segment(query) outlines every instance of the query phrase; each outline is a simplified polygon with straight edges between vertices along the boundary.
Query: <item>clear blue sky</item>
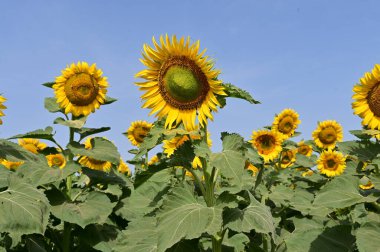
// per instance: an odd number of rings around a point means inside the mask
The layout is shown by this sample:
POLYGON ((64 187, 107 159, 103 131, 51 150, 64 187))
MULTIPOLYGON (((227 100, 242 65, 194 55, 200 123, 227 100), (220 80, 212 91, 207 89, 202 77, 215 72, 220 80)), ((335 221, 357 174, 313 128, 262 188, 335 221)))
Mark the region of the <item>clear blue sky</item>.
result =
MULTIPOLYGON (((214 144, 214 150, 220 150, 219 136, 221 131, 238 132, 248 140, 252 131, 271 124, 274 114, 285 108, 294 108, 300 115, 301 123, 298 130, 303 134, 296 139, 310 139, 318 121, 336 119, 344 128, 344 140, 352 139, 347 130, 360 129, 360 118, 353 115, 351 107, 352 87, 366 71, 370 71, 375 63, 380 63, 379 1, 359 0, 343 1, 252 1, 173 1, 102 1, 98 0, 64 1, 0 1, 0 91, 7 99, 4 123, 0 128, 0 138, 6 138, 13 135, 49 126, 58 115, 47 112, 43 105, 44 97, 53 96, 52 89, 43 87, 41 83, 52 81, 68 63, 80 61, 95 62, 108 78, 110 84, 108 95, 118 99, 116 103, 103 107, 88 118, 87 127, 111 126, 111 130, 103 135, 115 142, 125 160, 131 157, 126 151, 132 147, 127 139, 121 133, 127 129, 132 121, 139 120, 153 121, 155 117, 148 117, 149 109, 140 109, 142 92, 133 84, 136 80, 133 76, 144 67, 139 61, 143 43, 151 43, 151 38, 165 33, 191 37, 193 41, 200 39, 202 48, 208 48, 207 54, 217 61, 215 67, 222 70, 220 78, 226 82, 230 82, 250 92, 254 98, 261 101, 261 105, 251 105, 244 101, 229 99, 226 107, 215 115, 215 121, 209 126, 214 144)), ((66 127, 55 125, 58 140, 63 144, 67 143, 68 133, 66 127)))

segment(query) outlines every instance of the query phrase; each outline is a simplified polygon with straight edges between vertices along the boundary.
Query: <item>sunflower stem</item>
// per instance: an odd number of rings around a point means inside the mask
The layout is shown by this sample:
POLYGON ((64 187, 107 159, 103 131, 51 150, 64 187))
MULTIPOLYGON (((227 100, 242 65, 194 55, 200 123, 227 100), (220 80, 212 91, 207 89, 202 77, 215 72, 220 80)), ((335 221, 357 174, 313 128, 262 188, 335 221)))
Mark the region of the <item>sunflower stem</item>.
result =
POLYGON ((202 182, 199 178, 197 174, 196 174, 192 168, 184 168, 192 174, 196 182, 200 188, 202 194, 206 199, 206 191, 204 186, 202 182))
POLYGON ((70 247, 71 241, 71 224, 67 222, 64 222, 64 226, 63 241, 63 252, 69 252, 71 251, 70 247))

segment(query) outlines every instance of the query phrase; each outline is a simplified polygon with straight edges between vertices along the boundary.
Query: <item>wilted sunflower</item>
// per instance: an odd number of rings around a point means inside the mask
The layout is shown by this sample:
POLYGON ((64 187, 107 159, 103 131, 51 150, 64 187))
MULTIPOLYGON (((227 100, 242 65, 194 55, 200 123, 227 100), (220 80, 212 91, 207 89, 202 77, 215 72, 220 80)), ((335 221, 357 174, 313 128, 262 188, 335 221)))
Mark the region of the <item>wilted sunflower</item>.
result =
POLYGON ((7 168, 7 169, 11 170, 15 170, 21 165, 25 162, 21 161, 18 161, 20 162, 14 161, 9 161, 4 159, 0 159, 0 164, 1 164, 7 168))
POLYGON ((138 146, 143 142, 144 138, 148 135, 150 130, 153 126, 153 124, 149 123, 146 121, 133 121, 130 126, 127 131, 128 132, 122 133, 127 136, 130 141, 134 146, 138 146))
POLYGON ((252 172, 252 176, 256 176, 256 175, 259 171, 259 169, 250 162, 248 161, 246 161, 245 164, 245 169, 250 170, 252 172))
POLYGON ((248 141, 252 144, 253 147, 257 149, 258 153, 261 157, 263 157, 265 163, 268 163, 270 161, 274 160, 282 150, 282 146, 281 146, 283 139, 282 135, 279 133, 275 131, 265 130, 257 130, 259 131, 254 131, 252 134, 252 140, 248 141))
POLYGON ((329 177, 340 175, 345 171, 346 165, 345 158, 342 153, 329 149, 327 150, 322 152, 318 160, 317 161, 317 167, 321 174, 324 174, 329 177))
MULTIPOLYGON (((180 136, 177 136, 169 140, 163 140, 163 145, 164 153, 168 155, 166 156, 169 157, 173 154, 175 150, 184 144, 185 142, 189 140, 189 139, 188 135, 184 135, 180 136)), ((207 143, 210 148, 212 145, 212 141, 210 138, 210 134, 208 131, 207 138, 207 143)), ((191 135, 191 139, 193 140, 197 140, 201 139, 201 136, 199 135, 191 135)))
POLYGON ((380 65, 376 64, 371 72, 366 72, 364 76, 360 79, 360 83, 355 85, 353 89, 354 93, 352 97, 354 101, 352 104, 352 107, 354 111, 354 114, 356 114, 363 118, 362 125, 367 126, 372 129, 380 129, 380 65))
POLYGON ((281 154, 280 167, 284 169, 292 165, 296 160, 296 149, 292 150, 287 150, 282 152, 281 154))
POLYGON ((221 106, 215 95, 226 95, 221 81, 216 79, 221 71, 213 69, 213 62, 204 56, 205 50, 199 53, 199 40, 190 45, 190 38, 181 37, 178 41, 175 35, 170 39, 168 35, 164 36, 160 36, 160 43, 159 45, 153 36, 153 48, 145 43, 141 61, 147 68, 136 74, 136 77, 140 77, 148 81, 135 83, 146 93, 140 97, 145 101, 143 108, 153 109, 150 114, 158 113, 155 115, 160 118, 167 116, 165 124, 166 128, 170 129, 178 124, 182 122, 187 130, 194 130, 196 115, 198 115, 198 120, 201 125, 207 124, 207 118, 214 119, 210 111, 217 111, 217 106, 221 106))
POLYGON ((66 160, 63 154, 58 153, 56 154, 51 154, 46 156, 47 162, 50 167, 51 167, 55 166, 60 168, 60 169, 64 168, 66 164, 66 160))
POLYGON ((125 175, 129 176, 131 175, 131 172, 127 164, 121 159, 120 158, 120 163, 117 169, 118 171, 119 172, 123 174, 127 174, 125 175))
POLYGON ((298 144, 297 153, 310 157, 308 156, 311 156, 313 152, 312 146, 304 143, 304 141, 300 141, 298 144))
POLYGON ((299 116, 297 112, 296 112, 292 109, 284 109, 281 113, 276 116, 272 124, 272 130, 277 131, 284 135, 284 138, 288 138, 292 136, 294 134, 295 130, 301 122, 298 118, 299 118, 299 116))
POLYGON ((331 149, 335 148, 336 142, 341 141, 342 141, 343 137, 343 133, 342 126, 334 120, 327 120, 319 123, 317 128, 312 134, 314 140, 317 146, 321 148, 327 148, 331 149))
POLYGON ((102 76, 102 70, 96 68, 96 63, 90 66, 85 62, 79 62, 76 64, 73 63, 62 71, 62 75, 56 78, 55 83, 53 87, 57 101, 60 107, 64 109, 65 114, 71 113, 75 116, 80 116, 82 115, 86 116, 100 107, 100 105, 105 103, 106 94, 108 85, 107 78, 102 76))
POLYGON ((0 95, 0 125, 4 124, 3 123, 3 120, 2 122, 1 117, 5 115, 3 112, 3 108, 4 109, 8 108, 4 105, 2 104, 6 101, 6 97, 5 99, 4 97, 0 95))
MULTIPOLYGON (((83 166, 87 167, 91 169, 98 170, 102 171, 109 172, 112 166, 112 163, 108 161, 97 160, 93 158, 85 156, 81 156, 78 161, 83 166)), ((87 138, 85 142, 85 148, 88 149, 92 149, 91 138, 87 138)))
POLYGON ((25 138, 21 138, 23 139, 18 139, 18 142, 20 146, 21 146, 25 149, 35 154, 36 154, 40 151, 46 148, 47 146, 46 144, 41 142, 37 139, 25 138))

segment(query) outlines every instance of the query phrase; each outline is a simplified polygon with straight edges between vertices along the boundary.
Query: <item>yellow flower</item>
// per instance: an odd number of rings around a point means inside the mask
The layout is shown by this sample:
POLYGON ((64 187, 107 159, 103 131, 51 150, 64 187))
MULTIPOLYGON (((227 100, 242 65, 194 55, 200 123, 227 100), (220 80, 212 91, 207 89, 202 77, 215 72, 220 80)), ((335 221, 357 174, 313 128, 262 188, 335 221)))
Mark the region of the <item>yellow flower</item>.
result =
POLYGON ((15 170, 21 165, 25 162, 21 161, 17 162, 12 161, 9 161, 4 159, 0 159, 0 164, 1 164, 7 168, 7 169, 11 170, 15 170))
POLYGON ((301 122, 298 118, 300 118, 299 117, 298 113, 291 109, 284 109, 282 112, 275 117, 272 126, 272 130, 277 131, 283 134, 284 138, 288 138, 292 136, 294 134, 295 130, 301 122))
POLYGON ((343 131, 341 125, 334 120, 325 120, 327 121, 319 122, 317 129, 312 133, 312 135, 314 140, 317 146, 321 148, 327 148, 331 149, 335 148, 336 142, 341 141, 342 141, 343 137, 343 131))
POLYGON ((65 114, 71 113, 75 116, 79 116, 83 115, 86 116, 100 107, 105 101, 108 85, 107 78, 102 76, 103 72, 99 69, 96 68, 96 63, 90 66, 85 62, 79 62, 76 64, 73 63, 62 71, 62 75, 56 78, 53 87, 58 104, 64 110, 65 114))
POLYGON ((158 113, 155 115, 160 118, 167 116, 166 118, 165 127, 170 129, 182 122, 187 130, 191 130, 195 129, 195 122, 197 114, 198 120, 202 126, 207 124, 207 119, 213 120, 212 111, 217 111, 217 106, 221 106, 215 95, 226 95, 221 81, 216 79, 220 71, 213 69, 213 62, 204 56, 205 50, 199 53, 199 40, 190 45, 190 38, 181 37, 178 41, 175 35, 170 39, 168 35, 164 36, 160 36, 160 43, 159 45, 153 36, 153 48, 145 43, 141 61, 147 68, 137 73, 136 76, 144 79, 147 81, 136 83, 144 93, 141 97, 145 102, 142 108, 147 108, 151 109, 150 114, 158 113))
POLYGON ((123 174, 127 174, 125 175, 129 176, 131 175, 131 172, 127 164, 121 159, 120 158, 120 163, 117 169, 118 171, 119 172, 123 174))
POLYGON ((281 145, 283 141, 283 138, 281 134, 275 131, 265 130, 259 130, 257 131, 253 131, 252 136, 252 140, 248 141, 252 144, 253 147, 257 149, 258 153, 261 157, 263 157, 265 163, 268 163, 270 161, 274 160, 282 150, 282 146, 281 145))
POLYGON ((148 165, 149 166, 154 164, 158 162, 159 162, 159 157, 156 155, 154 156, 149 160, 148 165))
MULTIPOLYGON (((108 161, 97 160, 93 158, 85 156, 81 156, 78 161, 81 165, 87 167, 91 169, 102 171, 109 172, 112 166, 112 163, 108 161)), ((92 149, 91 138, 87 138, 85 142, 85 148, 88 149, 92 149)))
POLYGON ((250 170, 252 172, 252 176, 256 176, 256 175, 259 171, 259 169, 251 163, 248 161, 246 161, 245 164, 245 169, 250 170))
POLYGON ((46 156, 48 164, 51 167, 56 166, 60 168, 60 169, 64 168, 66 164, 66 160, 64 156, 63 155, 58 153, 59 154, 51 154, 46 156))
POLYGON ((2 104, 6 101, 6 97, 5 99, 4 97, 0 95, 0 126, 1 124, 2 126, 3 122, 1 118, 1 117, 5 115, 3 112, 3 108, 4 109, 8 108, 4 105, 2 104))
POLYGON ((292 165, 296 160, 296 149, 292 150, 287 150, 282 152, 281 154, 281 158, 280 165, 283 169, 288 167, 292 165))
MULTIPOLYGON (((189 140, 189 139, 188 135, 184 135, 180 136, 177 136, 169 140, 163 140, 163 145, 164 153, 168 155, 166 156, 169 157, 173 154, 175 150, 181 146, 187 141, 189 140)), ((207 143, 210 148, 212 144, 212 140, 210 138, 210 134, 208 131, 207 138, 207 143)), ((201 139, 201 136, 199 135, 191 135, 192 140, 197 140, 201 139)))
POLYGON ((199 168, 203 168, 202 165, 202 163, 199 157, 197 156, 196 155, 192 162, 192 168, 195 169, 199 168))
POLYGON ((131 125, 127 131, 128 132, 122 133, 127 136, 130 141, 131 141, 132 145, 136 146, 140 146, 144 139, 149 133, 150 130, 153 126, 154 125, 145 121, 134 121, 136 122, 132 122, 131 125))
POLYGON ((313 170, 309 170, 307 171, 302 173, 302 177, 311 176, 314 174, 313 170))
POLYGON ((355 114, 359 115, 362 119, 362 125, 367 126, 372 129, 380 129, 380 69, 380 65, 376 64, 372 70, 372 72, 366 72, 364 76, 360 79, 360 83, 355 85, 353 89, 354 93, 352 97, 354 101, 352 104, 353 109, 355 114))
POLYGON ((363 190, 368 190, 374 188, 374 184, 370 181, 367 182, 367 183, 363 185, 364 184, 360 184, 359 187, 363 190))
POLYGON ((47 146, 46 144, 41 142, 37 139, 24 138, 22 139, 18 139, 18 141, 19 145, 23 147, 25 149, 35 154, 36 154, 40 151, 46 148, 47 146))
POLYGON ((345 171, 346 165, 345 158, 342 153, 328 149, 327 151, 323 151, 317 161, 317 167, 321 174, 324 174, 329 177, 340 175, 345 171))
POLYGON ((312 146, 310 145, 305 144, 304 141, 300 141, 298 144, 297 153, 310 157, 308 156, 311 156, 313 152, 312 146))

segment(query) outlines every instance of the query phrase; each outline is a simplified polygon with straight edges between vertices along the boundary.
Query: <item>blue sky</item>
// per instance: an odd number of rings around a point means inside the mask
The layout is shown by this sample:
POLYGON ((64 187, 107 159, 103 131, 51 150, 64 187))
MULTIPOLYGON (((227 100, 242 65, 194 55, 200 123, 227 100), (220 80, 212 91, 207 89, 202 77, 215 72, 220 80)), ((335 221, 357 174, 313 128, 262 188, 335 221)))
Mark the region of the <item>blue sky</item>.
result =
MULTIPOLYGON (((49 113, 43 108, 44 97, 54 96, 52 90, 39 84, 53 80, 67 64, 79 61, 95 62, 109 80, 108 96, 118 98, 118 102, 105 106, 89 117, 87 127, 111 126, 111 130, 103 135, 116 143, 124 159, 132 157, 126 152, 133 147, 122 134, 129 126, 132 121, 139 120, 155 121, 155 117, 148 117, 149 109, 140 109, 142 92, 134 85, 134 75, 144 67, 139 61, 143 44, 151 42, 151 37, 163 34, 191 37, 192 41, 200 40, 202 48, 207 48, 207 54, 216 61, 215 67, 222 70, 220 78, 250 92, 254 98, 263 103, 259 105, 251 105, 247 102, 231 98, 224 109, 215 114, 215 120, 209 126, 216 151, 221 148, 219 137, 222 131, 239 132, 246 140, 250 139, 252 131, 271 124, 275 114, 286 108, 294 108, 299 114, 302 122, 298 128, 303 134, 295 139, 310 139, 318 121, 334 119, 343 125, 345 140, 352 139, 347 130, 360 129, 360 118, 353 115, 351 107, 352 87, 366 71, 370 71, 376 63, 380 63, 379 2, 366 0, 356 1, 237 1, 168 1, 102 1, 98 0, 66 1, 0 1, 0 91, 7 99, 4 123, 0 128, 0 139, 14 135, 49 126, 58 115, 49 113)), ((62 144, 67 144, 68 132, 64 126, 54 125, 58 141, 62 144)))

